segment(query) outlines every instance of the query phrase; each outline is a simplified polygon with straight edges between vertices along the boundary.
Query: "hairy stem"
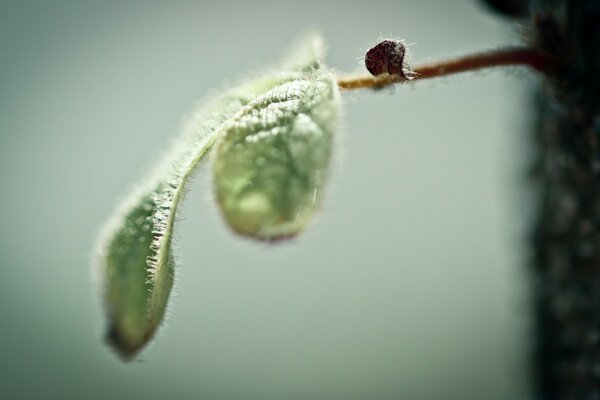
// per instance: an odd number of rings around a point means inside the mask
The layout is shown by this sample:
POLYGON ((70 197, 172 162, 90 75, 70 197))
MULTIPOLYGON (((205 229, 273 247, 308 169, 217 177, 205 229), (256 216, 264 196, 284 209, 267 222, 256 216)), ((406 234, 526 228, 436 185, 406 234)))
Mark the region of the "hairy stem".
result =
POLYGON ((494 67, 515 65, 528 67, 540 73, 545 73, 549 64, 545 54, 527 47, 512 47, 497 50, 472 54, 452 59, 439 61, 416 66, 406 78, 399 75, 386 74, 378 76, 365 75, 341 77, 337 80, 339 88, 347 90, 366 88, 380 88, 397 83, 439 77, 459 73, 494 67))

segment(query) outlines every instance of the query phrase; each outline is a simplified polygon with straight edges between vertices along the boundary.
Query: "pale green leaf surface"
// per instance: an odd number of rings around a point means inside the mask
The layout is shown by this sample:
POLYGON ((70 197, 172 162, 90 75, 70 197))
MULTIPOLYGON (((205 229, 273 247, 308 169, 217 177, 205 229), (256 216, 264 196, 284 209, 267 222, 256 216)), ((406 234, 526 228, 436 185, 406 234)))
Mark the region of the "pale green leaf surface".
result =
MULTIPOLYGON (((289 84, 297 86, 298 94, 332 85, 326 82, 332 79, 328 72, 316 72, 320 62, 315 58, 320 54, 320 39, 313 34, 286 63, 287 67, 284 72, 274 73, 228 91, 211 102, 199 108, 190 118, 181 135, 164 158, 155 166, 153 174, 133 191, 105 227, 98 246, 97 267, 104 284, 104 298, 108 322, 107 341, 125 359, 131 358, 153 337, 164 316, 170 292, 173 285, 174 259, 171 246, 177 210, 190 177, 217 137, 225 133, 251 109, 256 108, 257 101, 265 98, 265 94, 283 90, 289 84)), ((315 179, 320 182, 321 172, 315 172, 315 179)), ((313 102, 313 96, 302 97, 313 102)))
POLYGON ((218 202, 225 218, 233 230, 241 234, 268 240, 274 240, 296 235, 305 228, 320 205, 325 180, 327 175, 338 110, 338 90, 334 76, 328 70, 316 69, 306 73, 303 77, 277 86, 248 104, 231 120, 224 125, 224 131, 217 144, 214 159, 214 185, 218 202))
POLYGON ((159 164, 154 173, 142 186, 134 190, 106 228, 100 246, 99 264, 105 287, 105 304, 109 323, 107 340, 125 358, 132 356, 152 337, 163 318, 168 298, 173 282, 173 256, 171 247, 176 211, 190 176, 213 142, 220 126, 257 95, 282 82, 289 80, 290 76, 281 75, 258 80, 252 84, 232 91, 193 115, 183 133, 170 152, 159 164))

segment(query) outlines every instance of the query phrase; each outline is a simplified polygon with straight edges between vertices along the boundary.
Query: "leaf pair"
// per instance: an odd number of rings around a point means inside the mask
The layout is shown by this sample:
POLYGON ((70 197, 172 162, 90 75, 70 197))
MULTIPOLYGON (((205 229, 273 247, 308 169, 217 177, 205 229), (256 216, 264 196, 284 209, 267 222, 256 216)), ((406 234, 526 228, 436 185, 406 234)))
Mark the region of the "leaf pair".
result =
POLYGON ((107 340, 124 359, 130 359, 153 337, 164 316, 174 276, 174 257, 171 247, 176 213, 186 185, 196 168, 212 147, 214 184, 217 200, 225 220, 235 232, 262 240, 273 240, 293 236, 304 229, 319 206, 330 157, 339 103, 339 95, 334 75, 321 65, 321 39, 312 34, 289 60, 276 72, 228 91, 194 113, 182 135, 151 176, 133 192, 107 225, 99 244, 98 267, 104 282, 104 298, 108 322, 107 340))

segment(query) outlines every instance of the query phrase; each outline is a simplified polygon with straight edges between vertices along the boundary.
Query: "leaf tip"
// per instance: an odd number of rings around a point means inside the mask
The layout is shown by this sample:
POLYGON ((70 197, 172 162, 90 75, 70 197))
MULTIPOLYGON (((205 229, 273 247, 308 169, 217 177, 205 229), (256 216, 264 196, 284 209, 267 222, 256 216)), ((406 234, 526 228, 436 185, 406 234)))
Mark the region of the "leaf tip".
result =
POLYGON ((127 339, 126 337, 115 324, 111 324, 107 330, 104 339, 107 345, 113 349, 116 354, 120 357, 122 361, 131 362, 147 342, 149 338, 144 340, 134 343, 127 339))
POLYGON ((292 51, 285 59, 281 67, 284 70, 309 72, 320 68, 326 53, 325 41, 320 31, 315 28, 309 29, 297 39, 295 43, 292 47, 292 51))

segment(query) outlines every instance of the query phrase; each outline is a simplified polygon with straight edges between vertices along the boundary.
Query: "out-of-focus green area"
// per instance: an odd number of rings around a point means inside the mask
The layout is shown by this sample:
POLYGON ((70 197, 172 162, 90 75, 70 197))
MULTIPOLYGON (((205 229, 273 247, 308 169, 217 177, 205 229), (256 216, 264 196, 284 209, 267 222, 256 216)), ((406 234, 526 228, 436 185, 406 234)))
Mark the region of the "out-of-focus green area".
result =
POLYGON ((277 246, 259 244, 231 235, 218 214, 206 172, 199 174, 187 197, 179 226, 177 279, 168 325, 139 363, 123 364, 102 342, 103 323, 99 293, 91 271, 91 252, 99 228, 128 187, 141 177, 174 134, 193 101, 277 59, 306 27, 319 26, 329 41, 328 64, 344 72, 362 68, 358 59, 379 37, 405 37, 417 61, 518 41, 513 28, 472 1, 207 2, 97 1, 58 1, 2 2, 0 14, 0 397, 8 399, 400 399, 523 399, 526 392, 527 297, 522 269, 526 257, 524 240, 528 206, 524 178, 527 157, 527 94, 532 77, 524 72, 485 72, 375 92, 347 93, 325 207, 317 223, 301 237, 277 246))

